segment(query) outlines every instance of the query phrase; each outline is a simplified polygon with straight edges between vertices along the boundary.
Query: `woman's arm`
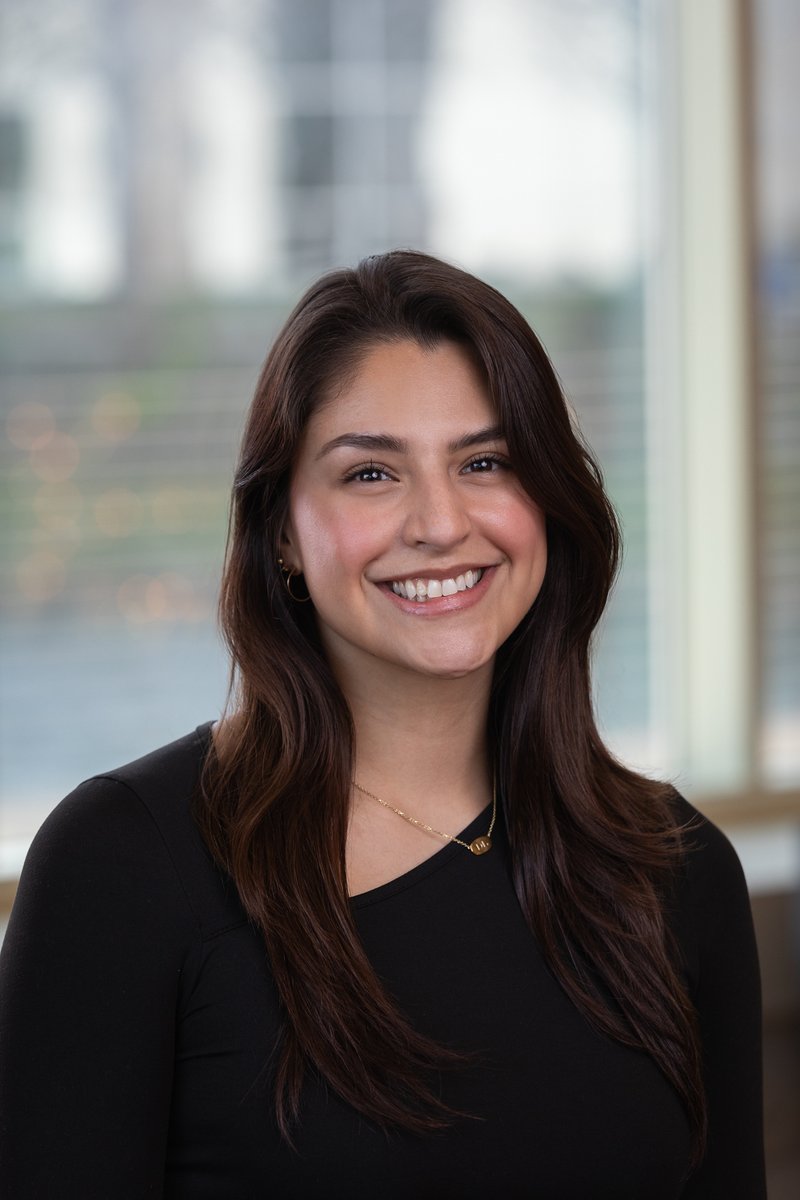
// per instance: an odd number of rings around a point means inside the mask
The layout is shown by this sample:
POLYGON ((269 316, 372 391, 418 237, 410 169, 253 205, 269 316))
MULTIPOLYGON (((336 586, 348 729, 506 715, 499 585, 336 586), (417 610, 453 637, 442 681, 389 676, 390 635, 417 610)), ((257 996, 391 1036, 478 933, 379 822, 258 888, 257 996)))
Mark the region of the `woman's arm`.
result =
POLYGON ((730 843, 716 827, 706 821, 692 838, 699 848, 689 851, 687 904, 682 913, 683 936, 695 945, 693 995, 699 1014, 709 1118, 709 1135, 706 1155, 698 1171, 690 1179, 683 1194, 685 1200, 762 1200, 766 1195, 763 1143, 761 994, 759 969, 748 892, 740 863, 730 843))
POLYGON ((100 778, 85 782, 52 813, 36 837, 27 858, 0 959, 0 1175, 5 1193, 15 1199, 120 1200, 162 1195, 174 1052, 174 1023, 180 972, 187 947, 198 937, 192 916, 157 828, 136 795, 122 783, 100 778))

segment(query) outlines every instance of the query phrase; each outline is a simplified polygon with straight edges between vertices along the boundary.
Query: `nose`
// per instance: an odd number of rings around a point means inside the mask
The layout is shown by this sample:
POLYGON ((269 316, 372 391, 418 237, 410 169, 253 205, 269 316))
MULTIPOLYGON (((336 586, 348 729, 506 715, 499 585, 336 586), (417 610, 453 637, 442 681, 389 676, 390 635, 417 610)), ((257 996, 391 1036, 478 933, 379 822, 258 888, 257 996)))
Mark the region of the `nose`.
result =
POLYGON ((408 492, 408 509, 404 523, 403 534, 405 542, 412 546, 427 545, 437 549, 446 550, 458 545, 468 536, 471 530, 471 519, 463 497, 459 491, 458 485, 448 476, 419 480, 408 492))

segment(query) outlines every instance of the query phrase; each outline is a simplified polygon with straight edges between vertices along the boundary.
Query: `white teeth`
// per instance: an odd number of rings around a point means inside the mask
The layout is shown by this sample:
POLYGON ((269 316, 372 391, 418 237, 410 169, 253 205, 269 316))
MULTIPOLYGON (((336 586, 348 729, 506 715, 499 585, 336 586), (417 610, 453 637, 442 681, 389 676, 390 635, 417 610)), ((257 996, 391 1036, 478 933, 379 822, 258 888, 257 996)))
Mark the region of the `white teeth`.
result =
POLYGON ((453 578, 447 578, 443 580, 433 579, 426 580, 422 579, 398 581, 392 582, 392 589, 394 593, 401 597, 425 603, 429 598, 438 598, 444 596, 450 596, 470 589, 478 583, 484 573, 482 569, 470 570, 453 578))

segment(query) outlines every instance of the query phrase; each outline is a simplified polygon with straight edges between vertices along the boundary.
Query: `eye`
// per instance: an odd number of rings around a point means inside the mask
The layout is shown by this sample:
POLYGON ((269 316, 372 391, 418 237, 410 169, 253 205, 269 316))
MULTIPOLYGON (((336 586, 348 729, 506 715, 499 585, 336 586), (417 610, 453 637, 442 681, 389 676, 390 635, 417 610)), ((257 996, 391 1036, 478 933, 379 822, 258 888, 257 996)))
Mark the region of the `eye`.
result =
POLYGON ((347 473, 344 478, 344 482, 360 482, 365 483, 378 482, 382 482, 390 479, 391 477, 387 470, 371 461, 370 463, 356 467, 347 473))
POLYGON ((510 465, 508 460, 499 455, 487 453, 479 455, 471 460, 462 468, 466 473, 475 474, 486 474, 493 473, 499 470, 507 469, 510 465))

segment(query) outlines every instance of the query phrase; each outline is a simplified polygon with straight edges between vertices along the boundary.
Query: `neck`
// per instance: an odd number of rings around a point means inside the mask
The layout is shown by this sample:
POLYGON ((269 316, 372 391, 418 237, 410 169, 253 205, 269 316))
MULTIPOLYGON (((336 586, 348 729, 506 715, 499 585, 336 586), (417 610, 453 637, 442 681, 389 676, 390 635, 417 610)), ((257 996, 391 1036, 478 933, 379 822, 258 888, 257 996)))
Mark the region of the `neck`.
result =
POLYGON ((356 735, 355 780, 396 804, 418 796, 420 807, 430 814, 436 808, 451 809, 456 801, 468 812, 478 813, 491 799, 491 779, 486 730, 491 679, 491 663, 486 669, 459 679, 427 678, 411 672, 383 676, 380 671, 342 681, 354 720, 356 735))
MULTIPOLYGON (((412 671, 389 670, 376 663, 368 671, 348 672, 340 665, 337 676, 350 706, 355 726, 354 780, 378 797, 441 833, 455 835, 467 828, 491 800, 492 786, 486 731, 492 666, 460 679, 429 678, 412 671)), ((441 837, 421 830, 355 788, 352 792, 346 854, 349 894, 358 894, 398 877, 442 848, 441 837)))

